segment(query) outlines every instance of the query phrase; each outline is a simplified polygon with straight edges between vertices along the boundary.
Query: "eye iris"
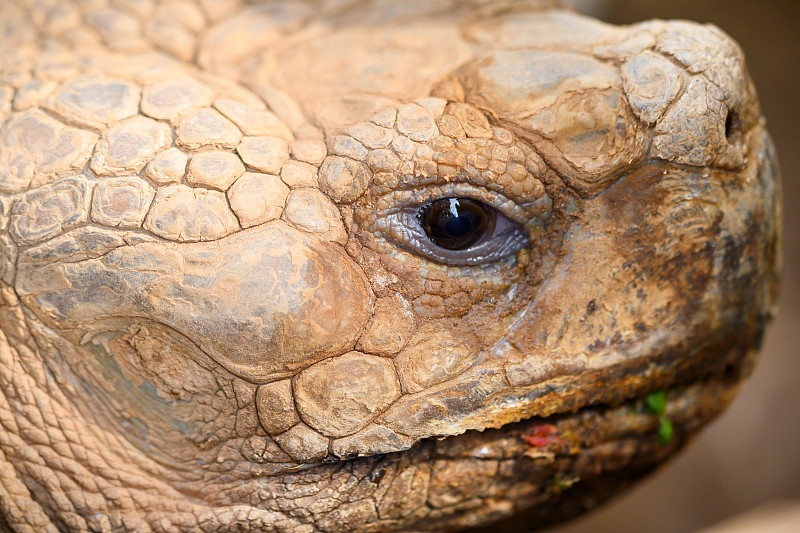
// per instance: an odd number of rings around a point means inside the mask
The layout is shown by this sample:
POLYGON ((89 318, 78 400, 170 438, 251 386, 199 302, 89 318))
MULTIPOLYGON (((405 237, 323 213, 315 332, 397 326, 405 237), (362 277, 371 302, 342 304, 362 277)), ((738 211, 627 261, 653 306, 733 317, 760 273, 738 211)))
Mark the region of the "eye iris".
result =
POLYGON ((463 250, 476 243, 487 232, 493 220, 492 214, 483 203, 464 198, 445 198, 433 202, 423 207, 421 220, 423 228, 430 239, 439 246, 451 250, 463 250))

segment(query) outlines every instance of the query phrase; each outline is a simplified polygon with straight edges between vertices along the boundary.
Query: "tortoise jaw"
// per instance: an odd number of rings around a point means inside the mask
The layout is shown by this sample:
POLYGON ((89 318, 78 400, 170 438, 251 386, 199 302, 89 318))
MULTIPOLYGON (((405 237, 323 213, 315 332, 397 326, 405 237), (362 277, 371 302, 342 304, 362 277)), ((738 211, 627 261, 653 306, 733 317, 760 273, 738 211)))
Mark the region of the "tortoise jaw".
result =
MULTIPOLYGON (((574 516, 599 505, 665 462, 683 447, 698 430, 724 410, 736 394, 741 376, 723 372, 709 375, 666 389, 666 408, 661 416, 646 408, 645 397, 652 389, 634 397, 612 403, 592 403, 570 412, 533 417, 492 429, 469 430, 459 435, 428 438, 403 451, 349 459, 330 464, 313 465, 323 473, 332 468, 361 473, 377 487, 398 474, 391 485, 414 487, 403 498, 409 514, 421 507, 428 518, 436 517, 436 530, 472 528, 500 520, 507 521, 507 531, 529 530, 532 524, 541 527, 574 516), (675 432, 668 441, 659 434, 660 416, 668 418, 675 432)), ((384 511, 389 518, 402 510, 388 507, 384 511)), ((296 470, 311 469, 312 465, 304 465, 296 470)))
POLYGON ((574 516, 599 505, 665 462, 683 447, 699 429, 722 412, 737 394, 739 380, 732 375, 710 375, 688 384, 672 387, 666 391, 667 402, 664 416, 671 422, 675 433, 667 440, 659 432, 659 416, 648 409, 642 396, 614 405, 588 405, 574 412, 532 418, 487 431, 470 431, 462 435, 424 442, 421 447, 429 450, 429 458, 440 468, 439 477, 450 477, 453 492, 460 490, 467 496, 482 489, 470 489, 479 465, 496 463, 498 480, 494 488, 483 488, 484 507, 497 509, 503 497, 496 497, 506 487, 514 496, 517 515, 512 518, 498 514, 486 513, 484 523, 504 518, 509 531, 529 529, 533 523, 540 527, 574 516))
POLYGON ((590 404, 572 412, 555 414, 548 416, 535 416, 494 429, 468 431, 460 435, 443 438, 432 438, 422 442, 422 446, 432 443, 438 455, 446 458, 476 459, 529 458, 544 466, 553 462, 558 457, 574 457, 605 446, 635 441, 641 446, 657 447, 671 453, 677 450, 690 435, 722 412, 734 398, 740 385, 740 379, 729 374, 707 376, 690 383, 652 391, 616 404, 590 404), (656 395, 664 397, 664 409, 653 408, 648 401, 656 395), (663 420, 668 420, 673 429, 672 435, 660 431, 663 420))
MULTIPOLYGON (((476 367, 471 375, 451 387, 431 391, 430 410, 415 410, 398 433, 385 433, 386 438, 369 440, 357 436, 334 440, 329 454, 322 462, 336 462, 401 453, 415 454, 414 450, 432 441, 461 450, 466 442, 483 442, 483 434, 514 433, 530 446, 516 445, 517 453, 503 452, 506 456, 552 452, 565 446, 592 447, 594 442, 608 442, 617 435, 622 439, 658 439, 659 424, 674 423, 680 432, 694 431, 719 413, 734 395, 737 383, 751 371, 757 357, 763 325, 721 336, 721 340, 692 351, 689 347, 696 338, 690 337, 678 345, 602 368, 569 373, 521 387, 506 388, 491 396, 469 393, 483 382, 489 382, 497 375, 476 367), (560 427, 579 420, 589 421, 587 426, 603 423, 598 437, 585 430, 580 438, 564 441, 560 427), (648 396, 661 391, 668 391, 667 409, 662 413, 647 412, 644 408, 648 396), (452 415, 452 419, 440 416, 442 408, 452 415), (414 428, 420 433, 408 435, 404 428, 414 428), (368 447, 356 448, 356 443, 366 443, 368 447)), ((386 430, 388 417, 398 413, 390 411, 375 419, 373 426, 386 430)), ((366 434, 378 437, 383 435, 369 428, 366 434)), ((413 405, 427 405, 423 398, 413 405)), ((483 392, 491 389, 487 384, 483 392)))

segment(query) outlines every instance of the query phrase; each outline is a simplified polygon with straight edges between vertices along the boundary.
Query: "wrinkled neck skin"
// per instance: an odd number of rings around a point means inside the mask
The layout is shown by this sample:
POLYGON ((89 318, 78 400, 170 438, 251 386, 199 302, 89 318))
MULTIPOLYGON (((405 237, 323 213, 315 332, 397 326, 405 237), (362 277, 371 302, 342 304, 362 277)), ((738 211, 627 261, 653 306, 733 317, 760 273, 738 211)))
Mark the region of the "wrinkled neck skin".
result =
POLYGON ((617 28, 555 8, 559 2, 288 2, 188 1, 182 2, 44 2, 28 8, 0 2, 0 387, 0 526, 13 531, 261 531, 265 532, 448 531, 489 523, 527 510, 543 525, 601 501, 666 459, 731 400, 740 379, 750 371, 775 300, 779 247, 777 166, 741 50, 713 26, 658 21, 617 28), (479 244, 474 253, 446 254, 419 232, 419 206, 445 198, 469 198, 490 206, 514 229, 479 244), (675 436, 660 443, 655 416, 643 409, 642 396, 665 389, 675 436))

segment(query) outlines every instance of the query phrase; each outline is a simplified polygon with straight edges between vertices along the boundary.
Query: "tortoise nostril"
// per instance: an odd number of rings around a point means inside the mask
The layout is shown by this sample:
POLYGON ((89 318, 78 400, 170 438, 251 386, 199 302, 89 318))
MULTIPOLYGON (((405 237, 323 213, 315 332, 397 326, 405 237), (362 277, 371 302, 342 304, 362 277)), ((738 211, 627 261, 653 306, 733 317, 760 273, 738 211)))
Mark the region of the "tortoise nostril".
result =
POLYGON ((742 126, 740 116, 736 111, 730 110, 727 115, 725 122, 725 134, 728 144, 735 145, 741 141, 742 133, 742 126))

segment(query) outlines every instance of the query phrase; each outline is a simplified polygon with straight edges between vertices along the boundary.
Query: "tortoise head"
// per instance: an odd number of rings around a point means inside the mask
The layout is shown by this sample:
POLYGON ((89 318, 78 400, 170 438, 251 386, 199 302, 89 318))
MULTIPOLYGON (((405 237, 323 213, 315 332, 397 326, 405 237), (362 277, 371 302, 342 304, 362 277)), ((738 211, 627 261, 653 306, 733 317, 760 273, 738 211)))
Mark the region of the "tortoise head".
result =
MULTIPOLYGON (((740 49, 718 29, 679 22, 653 22, 617 29, 565 12, 511 14, 464 22, 458 31, 472 52, 432 55, 448 68, 420 69, 426 92, 405 94, 366 98, 352 88, 354 75, 383 76, 365 58, 337 81, 298 87, 289 57, 268 86, 251 85, 268 106, 243 88, 232 89, 204 73, 159 70, 163 58, 144 58, 147 76, 105 64, 85 76, 57 82, 41 108, 14 112, 0 131, 4 264, 3 332, 15 355, 4 354, 6 397, 10 388, 46 392, 45 427, 62 428, 39 442, 34 426, 23 438, 52 448, 77 470, 74 479, 99 479, 100 504, 68 497, 48 513, 56 523, 69 524, 63 510, 104 508, 107 516, 190 529, 205 523, 222 529, 283 527, 285 531, 444 530, 492 521, 529 508, 546 523, 589 493, 598 502, 667 458, 726 405, 752 365, 775 300, 778 245, 776 163, 740 49)), ((315 48, 323 55, 351 30, 341 30, 315 48)))

